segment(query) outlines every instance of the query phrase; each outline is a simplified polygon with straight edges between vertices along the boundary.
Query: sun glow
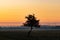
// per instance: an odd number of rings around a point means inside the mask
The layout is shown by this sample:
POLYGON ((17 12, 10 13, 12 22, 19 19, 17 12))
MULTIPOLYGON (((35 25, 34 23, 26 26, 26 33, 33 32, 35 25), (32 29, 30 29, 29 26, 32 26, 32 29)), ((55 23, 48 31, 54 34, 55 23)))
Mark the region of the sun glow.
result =
POLYGON ((25 16, 26 16, 31 13, 34 13, 36 16, 38 20, 39 18, 40 22, 56 23, 59 23, 60 21, 60 0, 0 0, 0 22, 24 22, 25 20, 25 16))

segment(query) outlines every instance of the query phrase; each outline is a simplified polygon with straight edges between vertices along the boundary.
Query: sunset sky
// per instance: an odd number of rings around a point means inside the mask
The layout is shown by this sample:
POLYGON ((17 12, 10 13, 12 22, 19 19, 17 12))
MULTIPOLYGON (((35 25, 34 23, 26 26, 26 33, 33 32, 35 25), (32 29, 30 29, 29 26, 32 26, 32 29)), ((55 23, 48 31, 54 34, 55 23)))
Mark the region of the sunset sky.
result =
POLYGON ((25 20, 25 15, 26 17, 29 13, 30 14, 34 13, 36 15, 37 19, 39 19, 41 23, 43 22, 47 23, 45 22, 52 23, 59 23, 60 21, 60 0, 0 0, 0 22, 24 22, 25 20))

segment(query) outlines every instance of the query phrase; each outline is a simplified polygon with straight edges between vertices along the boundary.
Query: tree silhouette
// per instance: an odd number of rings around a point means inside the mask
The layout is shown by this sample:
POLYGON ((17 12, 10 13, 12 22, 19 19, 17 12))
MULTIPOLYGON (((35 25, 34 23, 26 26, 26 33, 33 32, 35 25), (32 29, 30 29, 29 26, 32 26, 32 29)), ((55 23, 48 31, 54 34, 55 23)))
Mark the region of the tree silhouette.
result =
POLYGON ((26 26, 31 27, 31 29, 28 33, 28 36, 30 36, 30 34, 33 28, 32 27, 40 27, 39 22, 39 20, 36 20, 35 14, 31 15, 26 16, 28 17, 24 17, 28 19, 27 20, 24 24, 24 26, 26 26))

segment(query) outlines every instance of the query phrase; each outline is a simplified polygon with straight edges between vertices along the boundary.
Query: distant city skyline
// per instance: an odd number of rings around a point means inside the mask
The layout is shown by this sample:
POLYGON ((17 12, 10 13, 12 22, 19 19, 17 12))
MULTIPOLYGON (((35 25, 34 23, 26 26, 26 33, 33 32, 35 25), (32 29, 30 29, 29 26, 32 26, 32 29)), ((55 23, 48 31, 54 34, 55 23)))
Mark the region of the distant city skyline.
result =
POLYGON ((58 24, 60 25, 59 22, 60 24, 60 0, 0 0, 0 22, 18 22, 22 23, 26 21, 25 16, 26 16, 33 13, 35 14, 36 18, 40 20, 41 24, 43 23, 44 24, 48 23, 49 25, 49 23, 53 24, 51 23, 58 24))

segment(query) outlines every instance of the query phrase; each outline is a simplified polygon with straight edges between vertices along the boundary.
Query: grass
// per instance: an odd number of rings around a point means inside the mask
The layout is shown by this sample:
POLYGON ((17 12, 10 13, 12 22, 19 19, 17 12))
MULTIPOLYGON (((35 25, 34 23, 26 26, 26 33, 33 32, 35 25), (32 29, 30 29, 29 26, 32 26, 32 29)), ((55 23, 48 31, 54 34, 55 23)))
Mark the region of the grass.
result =
POLYGON ((42 30, 42 31, 35 30, 31 32, 30 37, 27 37, 28 33, 29 32, 25 30, 22 30, 18 31, 0 31, 0 40, 60 40, 60 30, 52 30, 46 31, 42 30))

